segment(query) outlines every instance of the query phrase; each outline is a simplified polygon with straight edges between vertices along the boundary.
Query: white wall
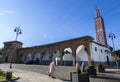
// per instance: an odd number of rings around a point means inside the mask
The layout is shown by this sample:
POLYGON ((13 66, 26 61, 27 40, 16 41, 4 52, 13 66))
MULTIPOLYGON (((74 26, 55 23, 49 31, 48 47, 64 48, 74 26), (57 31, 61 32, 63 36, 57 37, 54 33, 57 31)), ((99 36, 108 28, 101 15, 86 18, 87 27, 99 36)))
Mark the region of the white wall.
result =
POLYGON ((91 58, 93 61, 102 62, 106 62, 107 60, 106 56, 108 56, 110 61, 112 61, 112 57, 111 54, 104 51, 106 50, 110 52, 110 48, 109 50, 107 47, 99 45, 93 42, 91 43, 90 44, 90 48, 91 54, 91 58), (95 51, 95 46, 97 49, 97 51, 95 51), (102 49, 102 53, 101 51, 102 49))
POLYGON ((34 59, 32 60, 36 60, 38 58, 40 61, 40 53, 35 53, 34 55, 34 59))
POLYGON ((72 54, 64 54, 63 59, 63 60, 68 61, 72 61, 73 59, 72 54))
POLYGON ((26 61, 28 61, 32 60, 32 56, 30 52, 27 56, 26 61))
POLYGON ((49 54, 46 50, 46 52, 43 56, 43 59, 41 60, 49 60, 49 54))
POLYGON ((88 55, 86 51, 85 50, 85 46, 83 45, 81 45, 77 48, 76 53, 76 60, 79 61, 88 61, 88 55))
POLYGON ((56 53, 53 53, 52 61, 55 61, 56 57, 58 57, 56 58, 60 57, 60 53, 59 50, 56 50, 56 53))

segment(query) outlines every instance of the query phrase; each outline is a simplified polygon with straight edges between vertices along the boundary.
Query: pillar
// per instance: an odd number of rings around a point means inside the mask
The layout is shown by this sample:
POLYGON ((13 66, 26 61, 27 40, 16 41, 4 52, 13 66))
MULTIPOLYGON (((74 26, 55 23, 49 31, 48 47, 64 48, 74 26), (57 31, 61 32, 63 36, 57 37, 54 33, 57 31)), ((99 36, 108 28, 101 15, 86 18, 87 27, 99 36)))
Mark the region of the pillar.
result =
POLYGON ((75 68, 76 64, 76 49, 73 45, 72 49, 72 53, 73 59, 73 65, 75 68))
POLYGON ((87 47, 86 45, 88 56, 88 65, 91 65, 91 58, 90 47, 89 43, 87 43, 87 47))
POLYGON ((43 54, 42 53, 44 52, 40 51, 39 54, 40 52, 40 64, 42 64, 42 62, 43 54))
POLYGON ((60 49, 60 65, 63 65, 63 49, 60 49))
POLYGON ((49 61, 51 64, 52 60, 52 51, 50 51, 49 54, 49 61))

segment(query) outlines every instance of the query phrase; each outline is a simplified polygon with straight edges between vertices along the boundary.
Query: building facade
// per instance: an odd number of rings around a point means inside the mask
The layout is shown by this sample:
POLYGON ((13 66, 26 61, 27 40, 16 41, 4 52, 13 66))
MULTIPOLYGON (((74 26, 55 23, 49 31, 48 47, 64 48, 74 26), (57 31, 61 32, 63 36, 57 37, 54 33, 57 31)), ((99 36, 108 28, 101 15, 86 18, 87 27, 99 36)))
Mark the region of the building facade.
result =
POLYGON ((7 42, 4 42, 4 46, 2 54, 2 62, 8 63, 7 62, 11 63, 12 62, 16 62, 17 60, 17 49, 22 48, 22 43, 18 41, 11 41, 7 42))
POLYGON ((78 62, 81 64, 83 61, 86 65, 89 64, 95 64, 95 65, 99 63, 105 63, 103 64, 107 65, 112 61, 112 57, 110 51, 109 47, 108 49, 107 47, 95 42, 93 42, 93 38, 89 36, 84 36, 86 37, 81 37, 73 39, 63 41, 55 43, 44 45, 36 46, 32 47, 22 48, 22 43, 17 41, 7 42, 4 43, 3 61, 3 62, 7 62, 12 63, 10 62, 17 63, 24 63, 35 64, 33 63, 47 65, 51 62, 54 61, 56 61, 57 58, 59 63, 59 65, 71 65, 75 66, 75 63, 78 62))

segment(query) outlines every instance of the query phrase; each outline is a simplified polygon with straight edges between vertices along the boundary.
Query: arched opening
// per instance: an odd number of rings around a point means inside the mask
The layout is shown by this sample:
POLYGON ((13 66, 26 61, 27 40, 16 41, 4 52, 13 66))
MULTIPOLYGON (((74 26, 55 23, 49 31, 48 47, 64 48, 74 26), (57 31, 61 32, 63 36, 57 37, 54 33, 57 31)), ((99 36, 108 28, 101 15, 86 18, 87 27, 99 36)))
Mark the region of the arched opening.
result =
POLYGON ((56 50, 53 51, 52 61, 54 61, 56 65, 59 65, 60 59, 60 51, 56 49, 56 50))
POLYGON ((42 56, 43 54, 42 63, 44 65, 49 65, 49 51, 47 51, 43 52, 42 56))
POLYGON ((88 60, 88 55, 86 47, 83 45, 79 45, 76 50, 76 62, 78 62, 80 64, 84 64, 84 66, 87 64, 88 60))
POLYGON ((40 63, 40 53, 36 53, 34 54, 33 63, 38 64, 40 63))
POLYGON ((69 46, 68 48, 65 48, 63 54, 63 64, 68 66, 72 66, 73 62, 72 50, 69 46))
POLYGON ((8 61, 8 56, 6 56, 5 59, 5 63, 9 62, 8 61))
POLYGON ((25 61, 25 55, 22 54, 21 56, 21 60, 20 63, 24 63, 25 61))
POLYGON ((110 57, 106 56, 107 60, 107 65, 110 65, 109 58, 110 57))
POLYGON ((25 64, 26 63, 30 63, 32 59, 32 57, 31 53, 29 53, 26 58, 25 64))

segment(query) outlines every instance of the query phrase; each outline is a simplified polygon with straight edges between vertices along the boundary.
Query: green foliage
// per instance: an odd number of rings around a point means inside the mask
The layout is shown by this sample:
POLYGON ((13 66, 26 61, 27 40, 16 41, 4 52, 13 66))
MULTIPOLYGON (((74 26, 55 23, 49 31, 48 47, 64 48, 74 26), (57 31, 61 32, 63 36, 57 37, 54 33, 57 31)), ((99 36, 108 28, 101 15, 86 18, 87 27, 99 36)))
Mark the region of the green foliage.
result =
POLYGON ((120 60, 120 58, 113 58, 113 60, 116 60, 114 61, 119 60, 120 60))
POLYGON ((87 67, 87 71, 88 70, 96 68, 92 65, 88 65, 87 67))
POLYGON ((120 57, 120 50, 119 50, 112 52, 112 55, 115 56, 120 57))
MULTIPOLYGON (((7 82, 5 81, 6 79, 6 72, 5 72, 1 70, 0 71, 0 82, 7 82)), ((16 77, 12 75, 12 79, 16 79, 16 77)))
POLYGON ((0 55, 2 55, 2 50, 4 49, 0 48, 0 55))
POLYGON ((63 52, 65 53, 63 54, 72 54, 67 50, 63 52))
POLYGON ((6 74, 5 72, 0 70, 0 76, 4 76, 5 78, 6 74))
POLYGON ((110 46, 109 48, 112 53, 113 49, 113 48, 110 46))
POLYGON ((102 68, 104 66, 102 64, 98 64, 97 66, 98 68, 102 68))

